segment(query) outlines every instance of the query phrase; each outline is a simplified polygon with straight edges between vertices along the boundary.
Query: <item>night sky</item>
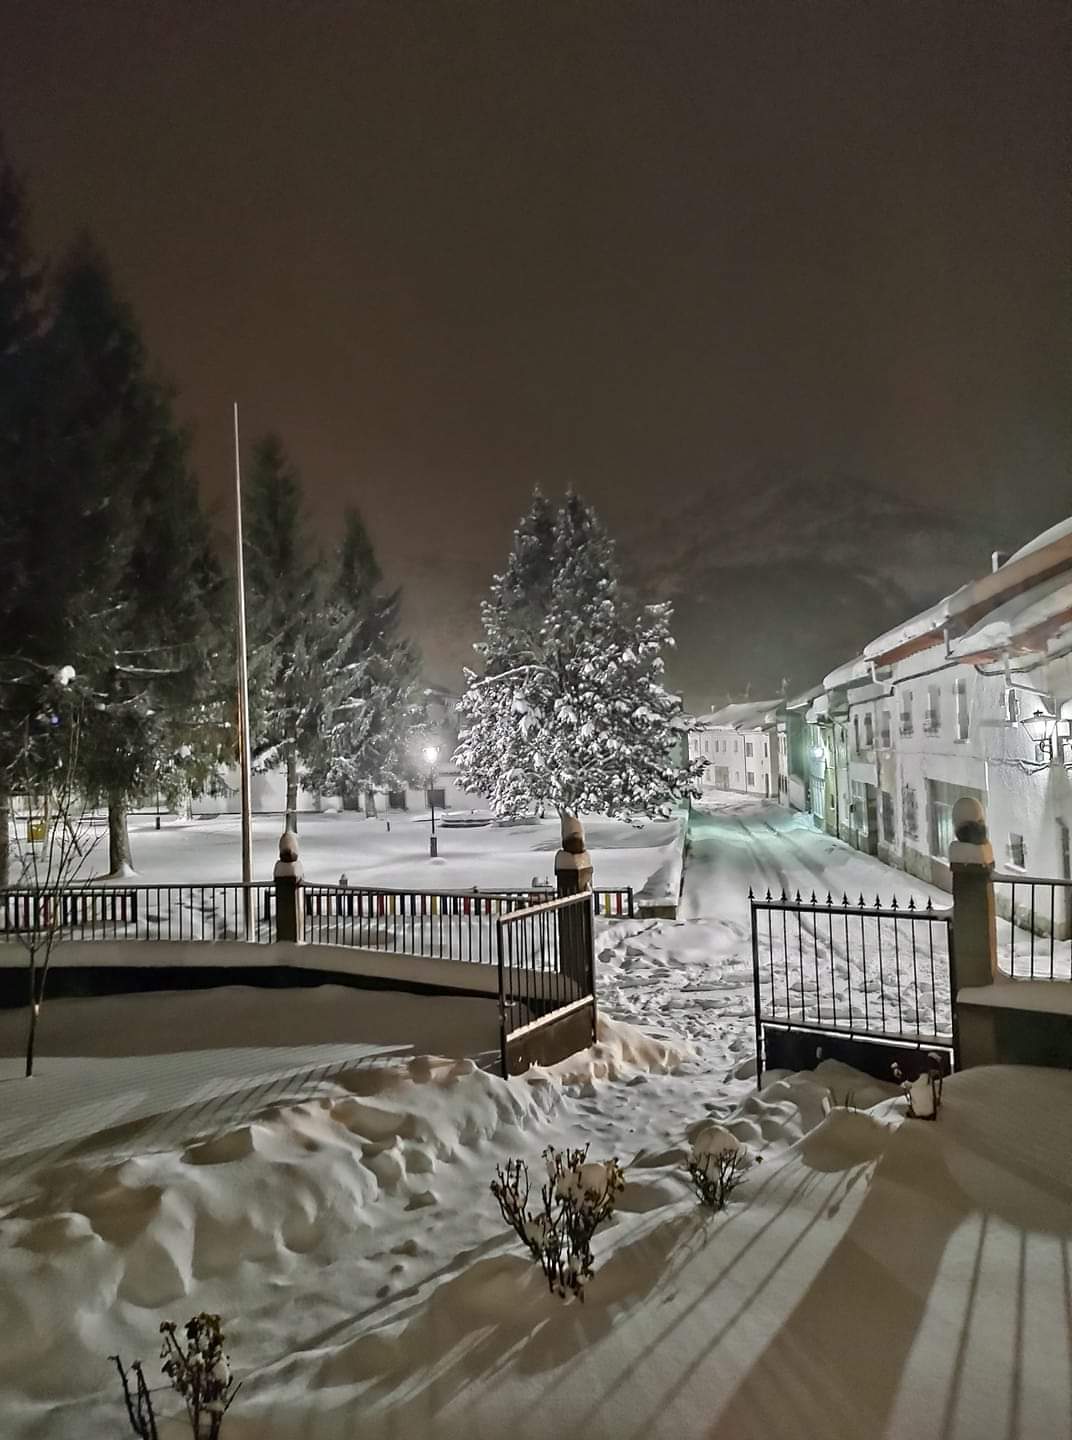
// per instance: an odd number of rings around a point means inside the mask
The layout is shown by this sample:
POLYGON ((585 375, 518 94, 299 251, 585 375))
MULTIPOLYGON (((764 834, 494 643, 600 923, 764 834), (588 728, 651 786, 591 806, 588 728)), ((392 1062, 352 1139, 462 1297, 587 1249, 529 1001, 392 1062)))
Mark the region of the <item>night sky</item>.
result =
POLYGON ((55 256, 84 225, 101 241, 196 434, 196 460, 207 494, 221 497, 230 478, 230 401, 240 399, 246 435, 278 428, 302 469, 324 534, 342 503, 361 504, 392 579, 406 583, 433 677, 449 680, 475 614, 474 596, 504 559, 511 528, 533 485, 581 488, 629 542, 673 543, 673 511, 707 495, 716 527, 720 484, 796 465, 864 478, 889 493, 956 506, 1014 502, 1046 514, 1069 510, 1069 128, 1071 7, 1063 3, 655 0, 653 4, 487 0, 470 3, 290 3, 0 0, 0 127, 30 187, 37 245, 55 256))

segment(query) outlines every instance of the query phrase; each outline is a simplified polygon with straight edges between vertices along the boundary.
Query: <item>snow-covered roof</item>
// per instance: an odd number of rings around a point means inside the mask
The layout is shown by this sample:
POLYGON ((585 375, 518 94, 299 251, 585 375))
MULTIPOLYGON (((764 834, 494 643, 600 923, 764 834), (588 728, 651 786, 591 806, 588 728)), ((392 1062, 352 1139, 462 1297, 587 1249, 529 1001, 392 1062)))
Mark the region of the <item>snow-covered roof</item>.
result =
POLYGON ((871 662, 862 655, 855 659, 842 665, 831 672, 824 679, 824 689, 834 689, 871 680, 871 662))
POLYGON ((820 684, 812 687, 787 700, 785 706, 787 710, 794 711, 805 709, 820 695, 824 694, 824 686, 820 684))
POLYGON ((742 729, 755 728, 764 723, 768 714, 778 709, 783 703, 780 698, 761 701, 749 701, 730 704, 703 718, 707 728, 730 728, 738 730, 742 729))
POLYGON ((958 600, 971 588, 968 584, 894 628, 884 633, 865 646, 863 654, 867 660, 876 662, 886 655, 928 635, 939 633, 947 627, 956 611, 958 600))
POLYGON ((1072 611, 1072 579, 1067 575, 1057 575, 1015 596, 986 615, 963 635, 950 644, 950 655, 966 659, 976 655, 1015 647, 1018 642, 1030 635, 1029 648, 1044 647, 1050 631, 1055 627, 1059 629, 1072 611))
POLYGON ((1014 553, 1005 564, 1011 564, 1046 547, 1062 539, 1072 535, 1072 515, 1045 530, 1014 553))
POLYGON ((902 624, 878 637, 863 649, 864 658, 878 662, 900 651, 908 653, 935 643, 945 631, 963 631, 983 619, 1008 600, 1034 588, 1056 574, 1072 573, 1072 522, 1071 518, 1036 537, 996 570, 969 582, 902 624))

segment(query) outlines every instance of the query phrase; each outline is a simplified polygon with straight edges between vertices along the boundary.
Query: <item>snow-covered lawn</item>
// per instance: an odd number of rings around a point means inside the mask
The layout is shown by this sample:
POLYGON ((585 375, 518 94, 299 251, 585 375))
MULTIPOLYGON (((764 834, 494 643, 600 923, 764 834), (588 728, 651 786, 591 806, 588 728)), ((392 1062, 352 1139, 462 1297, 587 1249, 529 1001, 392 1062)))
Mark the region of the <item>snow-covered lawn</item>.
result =
MULTIPOLYGON (((771 1075, 760 1095, 752 1084, 747 884, 810 875, 824 887, 926 893, 926 889, 765 808, 736 801, 698 818, 682 920, 601 926, 602 1044, 562 1066, 505 1082, 464 1058, 483 1044, 486 1002, 428 1000, 341 990, 221 992, 53 1003, 45 1008, 39 1079, 0 1078, 0 1435, 9 1440, 113 1440, 123 1432, 110 1353, 142 1357, 153 1374, 159 1320, 218 1310, 243 1388, 223 1431, 234 1440, 351 1440, 393 1436, 705 1440, 1058 1439, 1072 1435, 1072 1074, 1031 1070, 971 1071, 950 1080, 938 1124, 907 1121, 894 1090, 831 1064, 808 1076, 771 1075), (619 1156, 628 1181, 615 1218, 595 1239, 597 1270, 583 1305, 556 1300, 504 1225, 488 1189, 497 1161, 588 1142, 594 1157, 619 1156), (719 1120, 761 1157, 722 1217, 700 1214, 683 1168, 690 1131, 719 1120), (408 1040, 445 1058, 399 1053, 408 1040), (830 1107, 851 1091, 855 1109, 830 1107)), ((0 1054, 17 1055, 24 1016, 0 1014, 0 1054)))
MULTIPOLYGON (((439 859, 429 858, 429 816, 400 812, 387 824, 349 811, 299 816, 299 843, 307 880, 334 885, 344 873, 352 885, 429 889, 528 888, 535 877, 553 883, 554 855, 560 844, 558 819, 458 828, 437 827, 439 859)), ((158 832, 152 819, 137 817, 130 824, 137 883, 161 884, 225 882, 241 880, 239 817, 222 815, 188 822, 166 818, 158 832)), ((629 886, 655 902, 678 896, 681 820, 641 821, 634 825, 594 817, 585 823, 598 886, 629 886)), ((269 880, 277 857, 282 816, 254 816, 254 879, 269 880)), ((87 872, 99 875, 107 871, 107 842, 100 837, 87 872)))

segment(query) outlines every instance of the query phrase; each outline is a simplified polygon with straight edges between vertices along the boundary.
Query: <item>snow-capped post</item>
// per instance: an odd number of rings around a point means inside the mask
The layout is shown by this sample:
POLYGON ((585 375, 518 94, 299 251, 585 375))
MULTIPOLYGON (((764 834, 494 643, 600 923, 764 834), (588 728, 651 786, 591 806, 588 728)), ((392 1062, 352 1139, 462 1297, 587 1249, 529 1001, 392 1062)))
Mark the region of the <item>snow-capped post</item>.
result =
POLYGON ((950 846, 949 856, 952 879, 954 956, 956 973, 954 983, 958 986, 978 986, 992 984, 997 974, 996 916, 993 885, 994 855, 988 835, 985 811, 976 798, 962 797, 954 804, 952 818, 956 838, 950 846))
POLYGON ((281 837, 279 843, 279 859, 274 868, 275 903, 276 907, 276 939, 282 942, 301 943, 304 939, 304 910, 301 893, 304 871, 300 860, 297 835, 288 830, 281 837))
MULTIPOLYGON (((582 994, 587 993, 591 980, 593 936, 592 908, 578 905, 562 907, 557 913, 560 970, 576 981, 582 994)), ((563 898, 591 891, 593 870, 581 822, 576 816, 562 815, 562 846, 555 856, 555 875, 558 898, 563 898)))
POLYGON ((593 867, 590 856, 587 852, 583 826, 580 820, 574 816, 564 815, 561 820, 562 846, 556 853, 555 868, 557 895, 562 897, 579 893, 592 888, 593 867))

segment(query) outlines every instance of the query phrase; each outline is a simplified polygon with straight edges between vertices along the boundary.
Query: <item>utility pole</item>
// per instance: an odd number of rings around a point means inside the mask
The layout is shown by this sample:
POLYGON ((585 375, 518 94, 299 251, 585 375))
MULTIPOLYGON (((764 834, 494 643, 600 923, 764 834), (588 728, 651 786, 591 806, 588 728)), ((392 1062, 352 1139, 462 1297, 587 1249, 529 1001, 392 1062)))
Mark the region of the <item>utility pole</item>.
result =
POLYGON ((235 486, 235 567, 239 764, 240 769, 243 905, 245 935, 247 940, 254 938, 252 882, 253 878, 251 802, 251 765, 249 719, 249 703, 244 574, 238 402, 234 407, 235 486))

